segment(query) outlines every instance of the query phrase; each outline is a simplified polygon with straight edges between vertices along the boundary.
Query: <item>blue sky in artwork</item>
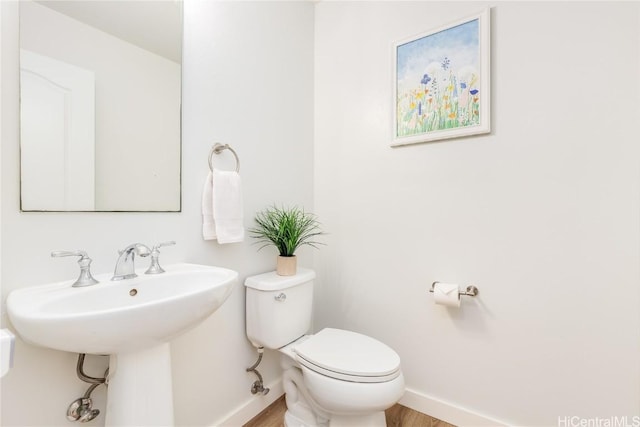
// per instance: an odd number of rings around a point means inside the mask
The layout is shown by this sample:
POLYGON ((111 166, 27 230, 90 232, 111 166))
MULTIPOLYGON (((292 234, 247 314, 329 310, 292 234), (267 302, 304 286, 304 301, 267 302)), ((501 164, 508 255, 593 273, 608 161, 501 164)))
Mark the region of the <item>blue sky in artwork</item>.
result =
POLYGON ((436 62, 441 63, 445 57, 449 59, 452 67, 458 69, 467 66, 473 66, 479 69, 479 19, 473 20, 441 31, 404 44, 397 47, 397 77, 399 81, 409 78, 413 81, 417 76, 421 78, 429 64, 436 62))

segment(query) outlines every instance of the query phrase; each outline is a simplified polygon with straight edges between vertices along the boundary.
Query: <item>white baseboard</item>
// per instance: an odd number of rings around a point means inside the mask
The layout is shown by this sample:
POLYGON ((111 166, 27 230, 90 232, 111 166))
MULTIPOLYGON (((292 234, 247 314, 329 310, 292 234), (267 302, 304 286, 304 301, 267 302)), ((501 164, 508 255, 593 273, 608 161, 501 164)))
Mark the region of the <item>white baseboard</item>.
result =
POLYGON ((508 424, 497 420, 438 399, 423 394, 411 389, 407 389, 404 395, 399 402, 400 404, 433 417, 460 427, 501 427, 508 426, 508 424))
POLYGON ((228 413, 212 425, 216 427, 239 427, 245 424, 280 397, 284 394, 281 378, 268 385, 267 386, 270 390, 268 394, 264 396, 252 396, 245 402, 228 413))

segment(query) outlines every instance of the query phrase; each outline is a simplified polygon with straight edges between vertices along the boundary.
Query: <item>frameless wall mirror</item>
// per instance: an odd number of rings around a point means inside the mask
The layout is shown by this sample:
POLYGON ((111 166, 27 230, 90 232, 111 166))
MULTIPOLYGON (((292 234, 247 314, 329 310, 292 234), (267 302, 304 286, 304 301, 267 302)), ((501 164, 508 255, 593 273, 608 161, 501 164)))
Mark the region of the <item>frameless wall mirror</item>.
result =
POLYGON ((90 1, 22 0, 20 4, 20 95, 21 207, 22 211, 181 211, 181 98, 182 2, 177 0, 133 1, 90 1))

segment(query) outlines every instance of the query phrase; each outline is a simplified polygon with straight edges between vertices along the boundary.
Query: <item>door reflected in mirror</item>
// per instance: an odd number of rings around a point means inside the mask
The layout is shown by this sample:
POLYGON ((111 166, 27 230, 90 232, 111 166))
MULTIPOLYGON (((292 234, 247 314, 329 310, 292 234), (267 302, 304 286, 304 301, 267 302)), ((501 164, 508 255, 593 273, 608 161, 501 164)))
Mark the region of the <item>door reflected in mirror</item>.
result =
POLYGON ((27 211, 181 211, 181 91, 182 5, 181 1, 37 1, 25 0, 20 2, 20 52, 21 210, 27 211))

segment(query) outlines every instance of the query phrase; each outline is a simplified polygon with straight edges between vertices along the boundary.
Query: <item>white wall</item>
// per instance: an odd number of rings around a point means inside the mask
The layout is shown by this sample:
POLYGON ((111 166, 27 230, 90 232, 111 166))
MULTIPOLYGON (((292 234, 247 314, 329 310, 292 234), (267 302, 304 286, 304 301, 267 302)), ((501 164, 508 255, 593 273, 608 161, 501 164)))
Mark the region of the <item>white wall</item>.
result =
POLYGON ((492 2, 492 37, 493 131, 490 135, 390 149, 391 107, 391 43, 478 12, 486 5, 481 2, 322 2, 316 5, 315 72, 315 208, 330 234, 316 261, 320 286, 316 308, 316 327, 335 326, 361 331, 385 341, 400 353, 412 404, 427 411, 443 400, 445 409, 433 414, 459 424, 465 411, 515 425, 557 425, 559 416, 602 417, 640 415, 640 229, 640 182, 638 133, 639 101, 639 3, 601 2, 492 2), (462 309, 450 310, 434 305, 427 289, 436 280, 478 285, 480 297, 464 300, 462 309))
MULTIPOLYGON (((2 119, 3 101, 0 95, 0 140, 3 139, 2 123, 2 119)), ((2 7, 0 7, 0 35, 2 34, 3 28, 3 20, 2 7)), ((0 189, 2 185, 2 158, 1 154, 2 150, 0 148, 0 189)), ((0 62, 0 89, 2 88, 3 74, 3 67, 0 62)), ((2 199, 0 196, 0 225, 2 221, 2 199)), ((0 40, 0 58, 2 58, 3 53, 3 45, 0 40)), ((0 304, 0 318, 2 315, 4 307, 0 304)), ((2 277, 2 264, 0 261, 0 278, 2 277)), ((2 227, 0 227, 0 242, 2 241, 2 227)), ((2 409, 0 404, 0 421, 2 418, 2 409)), ((2 392, 2 388, 0 386, 0 402, 1 400, 2 392)), ((2 246, 0 243, 0 259, 1 261, 1 254, 2 246)), ((1 288, 1 282, 0 284, 0 290, 1 288)))
MULTIPOLYGON (((18 71, 17 10, 15 2, 2 2, 2 147, 2 304, 12 289, 76 277, 78 265, 71 259, 51 259, 49 253, 57 249, 86 249, 93 259, 93 272, 112 271, 119 249, 137 240, 148 244, 173 239, 179 243, 162 251, 163 263, 184 261, 223 266, 239 270, 241 284, 247 276, 274 268, 276 252, 266 248, 260 253, 250 239, 240 244, 222 245, 201 240, 201 188, 208 169, 207 155, 215 140, 231 144, 241 157, 246 225, 250 227, 255 212, 273 203, 296 204, 312 209, 313 67, 313 7, 312 3, 215 2, 188 0, 185 4, 185 34, 183 112, 183 211, 179 213, 19 213, 18 71)), ((244 371, 257 356, 244 336, 244 288, 239 284, 223 307, 197 328, 172 344, 176 425, 211 426, 244 404, 258 400, 263 407, 269 399, 253 397, 248 390, 255 378, 244 371)), ((75 355, 33 347, 18 340, 14 369, 2 379, 2 426, 66 426, 65 411, 70 402, 83 394, 87 386, 75 377, 75 355)), ((280 373, 275 355, 266 354, 262 372, 268 384, 277 379, 280 373)), ((106 366, 106 358, 93 357, 87 371, 98 376, 106 366)), ((222 155, 215 159, 219 167, 234 167, 232 156, 222 155)), ((104 409, 104 392, 98 388, 96 407, 104 409)), ((300 252, 302 264, 310 265, 311 250, 300 252)), ((1 327, 11 326, 4 313, 1 327)), ((91 425, 103 425, 103 415, 91 425)))
POLYGON ((32 1, 20 2, 20 47, 95 72, 96 129, 95 150, 96 210, 110 211, 125 210, 178 210, 180 205, 180 150, 180 64, 176 63, 32 1))
MULTIPOLYGON (((178 240, 161 255, 165 262, 190 261, 236 268, 242 278, 272 267, 274 253, 257 252, 250 242, 224 247, 200 239, 199 191, 207 169, 206 156, 213 141, 229 142, 236 148, 243 164, 247 225, 254 212, 275 201, 313 206, 326 228, 328 245, 317 252, 303 251, 303 264, 313 256, 318 273, 316 326, 334 326, 365 332, 390 344, 400 353, 413 406, 429 412, 429 405, 443 400, 440 410, 455 423, 464 411, 519 425, 557 425, 558 416, 631 415, 639 414, 640 276, 639 185, 637 134, 640 8, 637 3, 493 3, 493 133, 488 136, 389 149, 391 42, 479 11, 484 3, 388 2, 321 2, 315 6, 315 50, 313 5, 306 3, 227 3, 190 0, 186 2, 183 149, 183 212, 174 214, 42 214, 18 212, 17 17, 15 3, 2 2, 2 302, 11 289, 76 276, 75 262, 48 258, 50 250, 84 248, 91 252, 96 273, 112 270, 118 248, 134 241, 178 240), (454 312, 433 305, 426 289, 434 279, 477 284, 482 294, 454 312)), ((240 285, 223 307, 200 327, 173 343, 177 425, 212 425, 254 398, 248 392, 253 377, 243 372, 256 356, 244 338, 244 292, 240 285)), ((84 393, 85 385, 75 378, 75 355, 32 347, 19 341, 14 368, 2 381, 2 425, 68 425, 63 414, 69 402, 84 393)), ((267 353, 264 374, 268 382, 279 375, 275 355, 267 353)), ((89 371, 99 375, 106 361, 95 360, 89 371)), ((232 159, 219 157, 220 166, 232 159)))

